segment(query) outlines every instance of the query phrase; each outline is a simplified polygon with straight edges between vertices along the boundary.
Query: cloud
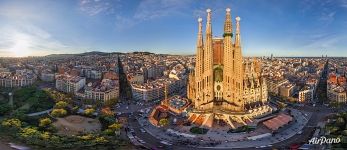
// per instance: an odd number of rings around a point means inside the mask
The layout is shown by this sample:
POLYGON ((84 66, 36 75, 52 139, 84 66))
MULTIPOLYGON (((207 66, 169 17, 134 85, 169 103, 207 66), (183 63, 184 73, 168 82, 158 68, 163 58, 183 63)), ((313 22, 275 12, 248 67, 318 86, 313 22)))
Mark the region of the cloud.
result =
POLYGON ((179 14, 182 13, 183 9, 189 7, 190 0, 184 0, 186 1, 180 0, 143 0, 139 5, 134 16, 134 19, 147 20, 149 20, 157 18, 175 14, 179 14))
POLYGON ((314 1, 310 0, 303 0, 301 3, 301 7, 302 13, 306 14, 312 14, 317 17, 315 18, 319 21, 325 22, 326 25, 328 25, 334 21, 335 20, 336 10, 336 6, 337 8, 340 4, 341 6, 341 2, 336 1, 332 0, 318 0, 314 1))
POLYGON ((0 6, 0 17, 7 18, 7 19, 24 20, 33 20, 31 21, 47 19, 47 14, 43 13, 32 13, 32 11, 36 9, 31 5, 26 5, 22 3, 18 3, 20 4, 14 2, 12 3, 7 3, 3 2, 0 6))
POLYGON ((323 11, 321 14, 320 18, 318 19, 321 21, 326 22, 326 24, 329 24, 335 20, 335 17, 336 11, 329 12, 327 11, 323 11))
POLYGON ((111 14, 115 13, 115 12, 117 8, 121 7, 120 3, 120 0, 80 0, 79 4, 80 8, 80 10, 90 16, 93 16, 101 14, 111 14))
POLYGON ((342 43, 347 40, 347 36, 342 35, 338 34, 324 33, 320 33, 322 34, 315 34, 311 36, 307 44, 306 44, 302 47, 299 49, 306 50, 328 50, 337 46, 335 45, 339 45, 342 43))
MULTIPOLYGON (((107 14, 109 15, 113 15, 114 17, 115 26, 116 30, 123 30, 134 26, 142 22, 159 18, 171 15, 183 14, 182 10, 183 11, 187 11, 185 10, 189 7, 192 0, 141 0, 138 4, 133 11, 121 11, 125 9, 122 5, 120 0, 79 0, 79 7, 82 12, 90 16, 103 15, 107 14), (129 12, 127 13, 133 12, 133 14, 123 14, 120 12, 129 12)), ((130 3, 130 1, 126 1, 130 3)))
POLYGON ((32 25, 21 25, 19 26, 4 26, 0 28, 0 51, 2 51, 1 55, 8 56, 17 55, 19 54, 24 56, 29 55, 45 55, 49 53, 54 53, 58 51, 67 51, 69 48, 69 46, 63 44, 59 41, 53 38, 53 36, 44 30, 36 26, 32 25))
POLYGON ((116 30, 120 31, 125 29, 130 28, 137 24, 138 22, 135 21, 135 19, 121 16, 122 15, 116 15, 115 20, 115 26, 116 30))
POLYGON ((116 12, 114 15, 115 15, 115 27, 117 31, 120 31, 131 28, 136 25, 142 22, 151 20, 164 17, 166 16, 173 15, 182 14, 182 11, 185 11, 186 8, 189 8, 189 4, 192 0, 187 0, 183 1, 179 0, 142 0, 137 6, 134 11, 134 14, 128 14, 128 16, 126 16, 116 12))
POLYGON ((339 3, 340 3, 340 7, 347 8, 347 0, 340 0, 339 3))

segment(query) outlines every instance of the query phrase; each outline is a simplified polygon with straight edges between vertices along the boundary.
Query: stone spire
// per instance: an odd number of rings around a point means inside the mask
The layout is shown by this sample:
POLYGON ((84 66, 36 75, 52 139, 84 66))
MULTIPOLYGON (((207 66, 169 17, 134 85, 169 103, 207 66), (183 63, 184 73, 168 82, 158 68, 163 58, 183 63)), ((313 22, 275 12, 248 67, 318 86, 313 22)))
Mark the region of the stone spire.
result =
POLYGON ((204 45, 203 39, 202 26, 202 18, 198 18, 198 31, 197 46, 197 50, 196 48, 197 52, 196 63, 195 73, 198 78, 202 75, 203 71, 204 67, 203 69, 203 63, 204 59, 203 61, 204 45))
POLYGON ((206 38, 204 52, 204 59, 203 57, 204 65, 204 70, 209 71, 210 71, 205 74, 205 76, 210 76, 208 77, 210 78, 205 80, 211 81, 213 66, 213 46, 212 31, 211 14, 211 9, 208 9, 206 10, 207 14, 206 31, 206 38))
POLYGON ((236 17, 236 29, 235 44, 236 48, 237 46, 241 46, 240 31, 240 22, 241 18, 240 17, 236 17))
POLYGON ((211 20, 211 9, 207 9, 206 12, 207 12, 207 16, 206 29, 206 36, 207 36, 211 35, 212 37, 212 33, 211 20))
POLYGON ((214 98, 213 87, 213 45, 212 32, 211 13, 211 9, 208 9, 206 10, 207 14, 206 33, 204 53, 204 59, 203 57, 204 65, 204 75, 203 79, 204 95, 204 102, 209 104, 204 106, 205 108, 209 108, 209 109, 213 107, 213 103, 212 102, 214 98))
POLYGON ((223 36, 225 37, 226 36, 232 36, 230 37, 234 36, 232 34, 232 23, 231 14, 231 10, 232 9, 228 8, 226 10, 226 16, 224 26, 224 32, 223 36))
POLYGON ((197 45, 198 47, 202 47, 203 45, 203 41, 202 26, 202 18, 198 18, 198 38, 197 45))
POLYGON ((235 86, 233 81, 235 81, 234 78, 235 69, 234 69, 236 61, 235 60, 235 54, 233 45, 232 40, 232 28, 231 19, 230 8, 226 8, 226 17, 224 25, 224 31, 223 38, 224 36, 223 45, 224 57, 223 62, 224 66, 223 71, 223 99, 228 102, 229 103, 227 103, 223 105, 224 109, 234 111, 234 106, 226 105, 234 103, 235 98, 233 89, 235 86))

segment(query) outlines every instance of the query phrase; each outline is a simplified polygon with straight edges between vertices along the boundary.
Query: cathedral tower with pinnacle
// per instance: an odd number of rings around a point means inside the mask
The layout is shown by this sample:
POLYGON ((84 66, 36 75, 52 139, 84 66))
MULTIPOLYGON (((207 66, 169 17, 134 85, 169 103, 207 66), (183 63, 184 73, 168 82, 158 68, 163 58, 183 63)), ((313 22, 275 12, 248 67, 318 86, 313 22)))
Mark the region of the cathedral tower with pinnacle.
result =
POLYGON ((205 35, 205 39, 203 32, 203 18, 198 18, 198 35, 196 49, 196 59, 195 70, 190 73, 187 94, 188 98, 192 101, 193 109, 189 114, 189 120, 194 123, 203 126, 212 127, 216 120, 225 122, 233 128, 251 123, 253 117, 266 114, 271 112, 271 108, 267 104, 267 89, 265 80, 261 75, 260 62, 256 60, 243 60, 241 47, 240 28, 240 17, 236 17, 236 28, 234 33, 233 30, 231 12, 230 8, 226 8, 226 16, 224 24, 224 32, 223 37, 219 38, 213 37, 212 30, 212 13, 211 9, 207 9, 207 17, 205 35))

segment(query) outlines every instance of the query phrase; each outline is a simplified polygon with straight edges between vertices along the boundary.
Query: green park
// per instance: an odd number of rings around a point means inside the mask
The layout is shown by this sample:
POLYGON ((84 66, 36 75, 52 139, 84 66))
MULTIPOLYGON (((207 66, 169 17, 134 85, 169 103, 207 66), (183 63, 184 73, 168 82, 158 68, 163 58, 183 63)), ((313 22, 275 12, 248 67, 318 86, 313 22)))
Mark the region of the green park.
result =
POLYGON ((27 87, 18 89, 6 90, 0 94, 0 136, 3 142, 16 141, 20 144, 24 144, 34 149, 129 149, 130 142, 121 138, 120 133, 123 127, 123 126, 115 117, 113 112, 109 109, 102 109, 100 113, 96 113, 96 107, 82 108, 72 103, 72 97, 66 94, 50 89, 39 89, 35 87, 27 87), (12 92, 12 96, 8 94, 12 92), (82 109, 82 113, 78 112, 82 109))

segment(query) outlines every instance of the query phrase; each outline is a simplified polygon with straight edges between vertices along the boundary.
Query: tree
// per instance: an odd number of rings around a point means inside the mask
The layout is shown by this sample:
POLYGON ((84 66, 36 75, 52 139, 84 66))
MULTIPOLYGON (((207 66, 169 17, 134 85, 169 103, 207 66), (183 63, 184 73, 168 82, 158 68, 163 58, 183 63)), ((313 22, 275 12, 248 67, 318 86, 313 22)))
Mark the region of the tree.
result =
POLYGON ((39 125, 41 127, 48 127, 52 122, 50 118, 44 118, 40 120, 39 125))
POLYGON ((88 108, 84 110, 84 114, 88 116, 94 115, 93 114, 95 111, 96 110, 92 108, 88 108))
POLYGON ((93 139, 93 135, 89 134, 80 136, 77 137, 83 140, 89 140, 93 139))
POLYGON ((48 132, 45 132, 41 133, 41 139, 45 140, 49 140, 50 136, 50 133, 48 132))
POLYGON ((16 118, 20 120, 26 120, 27 116, 25 113, 25 110, 17 110, 12 114, 13 118, 16 118))
POLYGON ((110 136, 114 134, 114 131, 110 129, 107 129, 103 131, 103 134, 106 135, 110 136))
POLYGON ((68 103, 64 101, 60 101, 55 104, 55 108, 66 108, 68 105, 68 103))
POLYGON ((336 126, 344 126, 345 124, 345 122, 344 118, 340 117, 336 120, 336 126))
POLYGON ((32 127, 25 127, 27 128, 23 128, 20 133, 20 136, 25 138, 39 135, 40 133, 36 128, 32 127))
POLYGON ((102 108, 101 111, 102 116, 105 116, 110 117, 114 116, 115 113, 109 108, 111 107, 104 107, 106 108, 102 108))
POLYGON ((10 110, 11 110, 11 106, 8 104, 3 104, 1 105, 0 106, 0 116, 4 115, 9 114, 10 110))
POLYGON ((108 128, 108 126, 116 122, 116 118, 112 116, 101 116, 100 115, 99 120, 102 125, 103 130, 104 129, 108 128))
POLYGON ((67 113, 68 112, 64 109, 53 109, 51 113, 52 116, 55 117, 62 117, 66 115, 67 113))
POLYGON ((334 126, 326 126, 326 130, 328 133, 333 134, 337 131, 339 130, 339 128, 334 126))
POLYGON ((105 101, 105 105, 108 106, 112 106, 119 100, 116 98, 115 98, 105 101))
POLYGON ((90 99, 86 99, 85 98, 84 103, 90 105, 94 103, 94 100, 90 99))
POLYGON ((22 122, 18 119, 13 118, 11 119, 7 119, 3 121, 2 121, 1 125, 5 127, 11 127, 20 128, 22 126, 22 122))
POLYGON ((77 107, 76 105, 75 107, 73 107, 71 111, 73 112, 71 113, 77 113, 79 109, 78 105, 77 107))
POLYGON ((122 124, 118 123, 113 123, 112 125, 108 126, 108 128, 114 131, 119 131, 122 126, 122 124))
POLYGON ((159 120, 159 125, 162 126, 167 126, 169 124, 169 120, 165 118, 163 118, 159 120))
POLYGON ((94 142, 97 143, 106 143, 109 141, 104 137, 98 137, 96 138, 95 138, 94 142))
POLYGON ((342 135, 347 136, 347 130, 344 130, 340 133, 342 133, 342 135))

